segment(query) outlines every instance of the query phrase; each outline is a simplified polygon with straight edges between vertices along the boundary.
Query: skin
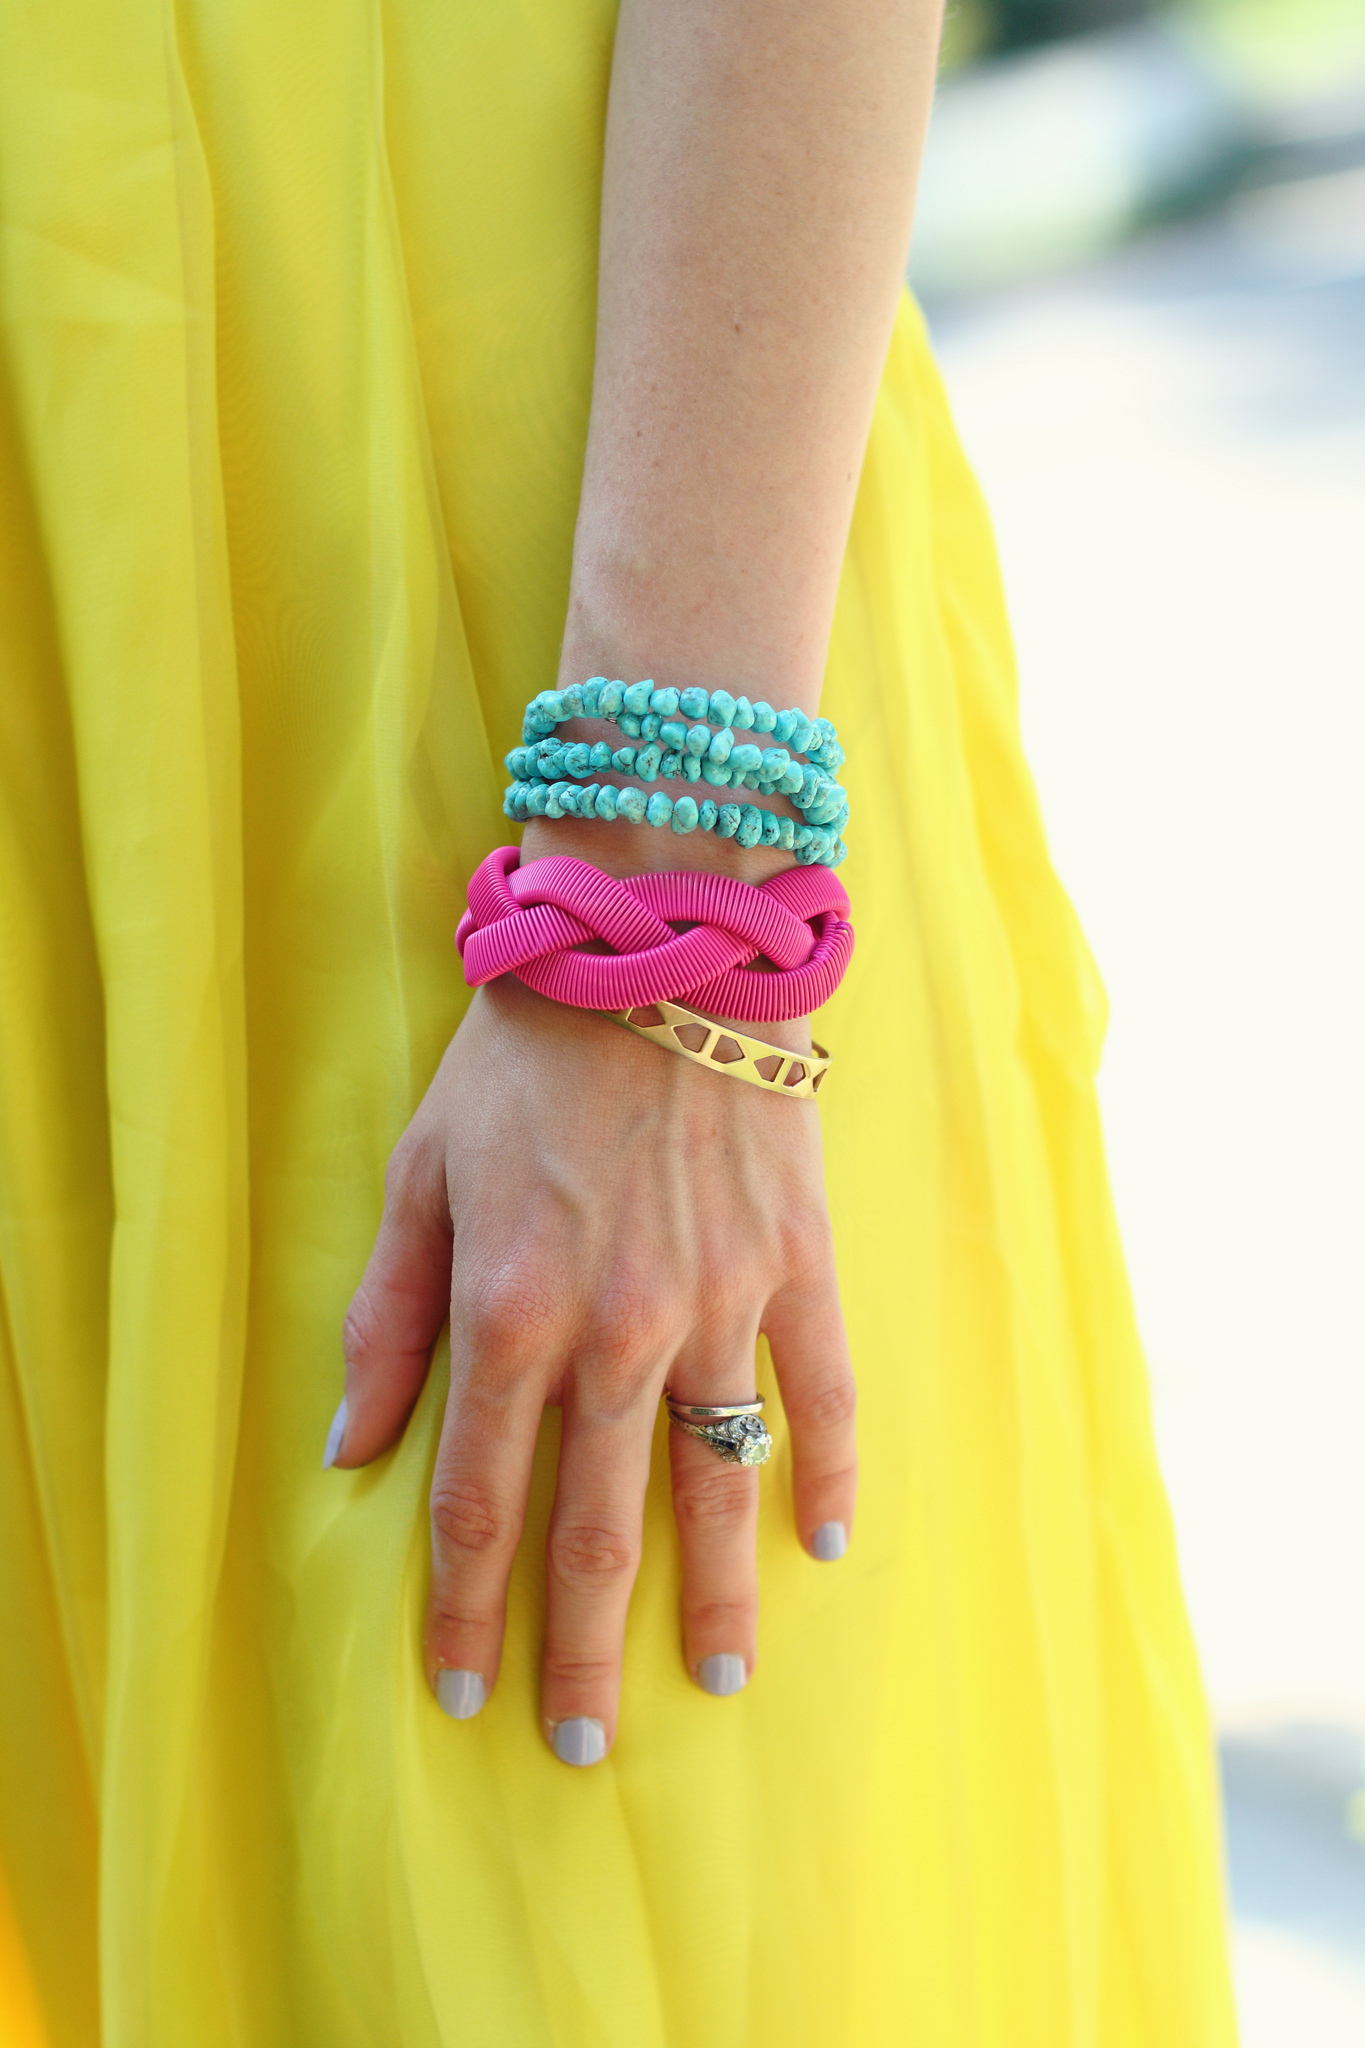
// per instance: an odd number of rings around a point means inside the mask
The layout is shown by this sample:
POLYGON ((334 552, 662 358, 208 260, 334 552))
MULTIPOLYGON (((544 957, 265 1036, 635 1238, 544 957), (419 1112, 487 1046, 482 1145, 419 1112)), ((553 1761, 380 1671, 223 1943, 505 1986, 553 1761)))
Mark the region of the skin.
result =
MULTIPOLYGON (((563 1407, 560 1461, 549 1543, 541 1708, 547 1740, 561 1722, 587 1716, 615 1739, 625 1613, 638 1566, 651 1441, 663 1389, 706 1404, 753 1398, 755 1337, 768 1335, 793 1445, 795 1537, 807 1547, 822 1523, 852 1524, 855 1491, 854 1388, 836 1283, 815 1106, 732 1083, 505 978, 478 992, 390 1165, 378 1240, 346 1319, 347 1424, 336 1464, 356 1468, 383 1453, 402 1434, 448 1314, 452 1378, 432 1494, 433 1567, 424 1652, 432 1685, 446 1668, 497 1679, 509 1571, 522 1526, 542 1409, 563 1407)), ((938 0, 625 0, 619 22, 606 136, 596 377, 559 684, 596 674, 716 688, 816 710, 854 494, 905 263, 940 30, 938 0)), ((755 1662, 757 1475, 670 1431, 673 1494, 684 1567, 682 1653, 690 1672, 716 1652, 755 1662)), ((756 883, 791 862, 781 850, 568 818, 528 824, 523 857, 569 851, 621 875, 664 866, 720 867, 756 883)), ((809 1021, 751 1029, 799 1050, 809 1045, 809 1021)))

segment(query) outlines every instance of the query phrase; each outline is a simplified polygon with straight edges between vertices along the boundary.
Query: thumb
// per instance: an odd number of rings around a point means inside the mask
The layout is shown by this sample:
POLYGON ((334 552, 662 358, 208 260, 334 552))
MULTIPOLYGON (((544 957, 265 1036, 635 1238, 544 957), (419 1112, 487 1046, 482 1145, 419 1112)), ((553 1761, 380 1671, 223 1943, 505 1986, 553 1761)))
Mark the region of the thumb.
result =
POLYGON ((347 1390, 329 1436, 323 1465, 353 1468, 370 1462, 399 1439, 426 1378, 432 1347, 448 1315, 452 1235, 443 1159, 436 1150, 405 1139, 395 1151, 386 1176, 385 1209, 373 1251, 342 1326, 347 1390))

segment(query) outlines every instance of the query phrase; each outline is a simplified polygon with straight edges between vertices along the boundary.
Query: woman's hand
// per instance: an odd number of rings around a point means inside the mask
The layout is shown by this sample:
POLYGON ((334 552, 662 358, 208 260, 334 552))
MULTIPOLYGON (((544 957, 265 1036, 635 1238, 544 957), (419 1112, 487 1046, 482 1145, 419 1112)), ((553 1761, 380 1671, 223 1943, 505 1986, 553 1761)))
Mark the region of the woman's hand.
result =
MULTIPOLYGON (((522 1530, 537 1432, 547 1402, 563 1407, 563 1435, 548 1549, 541 1713, 548 1738, 565 1762, 595 1763, 614 1740, 626 1609, 638 1565, 652 1434, 664 1385, 687 1402, 720 1403, 753 1398, 756 1335, 768 1335, 792 1436, 796 1534, 813 1555, 838 1556, 851 1523, 855 1488, 854 1391, 834 1272, 816 1107, 714 1076, 594 1015, 555 1006, 508 977, 480 991, 390 1164, 379 1238, 345 1321, 346 1410, 337 1466, 364 1466, 400 1437, 424 1381, 434 1340, 449 1312, 452 1379, 432 1491, 433 1569, 426 1628, 426 1665, 441 1705, 460 1719, 478 1711, 498 1674, 510 1566, 522 1530)), ((755 1661, 757 1473, 724 1462, 700 1440, 671 1431, 673 1494, 683 1556, 683 1651, 689 1672, 710 1692, 738 1691, 755 1661)))

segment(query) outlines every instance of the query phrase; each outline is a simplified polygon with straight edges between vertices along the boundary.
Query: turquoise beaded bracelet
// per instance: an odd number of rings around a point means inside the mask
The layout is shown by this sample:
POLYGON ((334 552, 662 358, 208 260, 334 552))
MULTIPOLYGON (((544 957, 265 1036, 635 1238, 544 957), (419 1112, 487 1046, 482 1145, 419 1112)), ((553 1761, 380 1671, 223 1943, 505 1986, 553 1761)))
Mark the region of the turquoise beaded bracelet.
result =
POLYGON ((543 692, 528 705, 523 722, 523 744, 506 755, 506 766, 514 779, 503 800, 508 818, 574 815, 671 825, 674 831, 712 830, 744 846, 775 845, 792 850, 800 864, 838 865, 847 854, 841 834, 849 816, 848 797, 831 773, 845 758, 831 722, 793 709, 781 712, 726 692, 654 687, 648 680, 629 685, 599 677, 563 690, 543 692), (800 823, 756 805, 691 798, 591 782, 588 778, 609 768, 651 784, 657 777, 786 796, 803 817, 800 823), (558 742, 553 736, 559 723, 577 716, 611 719, 627 738, 644 740, 642 747, 558 742), (734 738, 737 730, 771 734, 774 744, 764 748, 734 738), (792 760, 792 752, 806 754, 806 763, 792 760))
POLYGON ((618 819, 657 826, 670 825, 675 832, 714 831, 719 838, 733 838, 746 849, 761 844, 791 849, 800 865, 838 866, 848 851, 836 828, 812 826, 753 804, 716 803, 709 797, 698 802, 687 794, 672 800, 663 790, 650 793, 636 786, 560 781, 553 783, 515 781, 504 798, 504 814, 520 822, 538 814, 555 818, 571 815, 608 821, 618 819))
POLYGON ((629 737, 651 740, 660 737, 663 721, 684 720, 730 730, 752 730, 773 735, 773 743, 806 755, 814 766, 835 771, 846 759, 831 722, 821 717, 812 719, 798 709, 776 712, 764 702, 753 703, 722 690, 709 693, 699 688, 657 688, 648 680, 629 685, 599 677, 566 689, 541 692, 527 707, 523 721, 522 743, 527 744, 552 733, 558 725, 575 716, 611 719, 629 737), (648 720, 659 721, 646 729, 648 720))

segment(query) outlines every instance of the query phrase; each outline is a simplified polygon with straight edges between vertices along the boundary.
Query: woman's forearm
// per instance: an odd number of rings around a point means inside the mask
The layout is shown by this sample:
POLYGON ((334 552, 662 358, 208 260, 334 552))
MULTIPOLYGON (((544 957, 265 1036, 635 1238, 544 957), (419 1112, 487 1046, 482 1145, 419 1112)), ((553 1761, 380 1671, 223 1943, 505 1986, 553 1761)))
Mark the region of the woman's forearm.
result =
POLYGON ((941 0, 623 0, 607 124, 595 382, 561 680, 604 671, 725 688, 815 710, 852 505, 908 248, 916 174, 933 89, 941 0))

